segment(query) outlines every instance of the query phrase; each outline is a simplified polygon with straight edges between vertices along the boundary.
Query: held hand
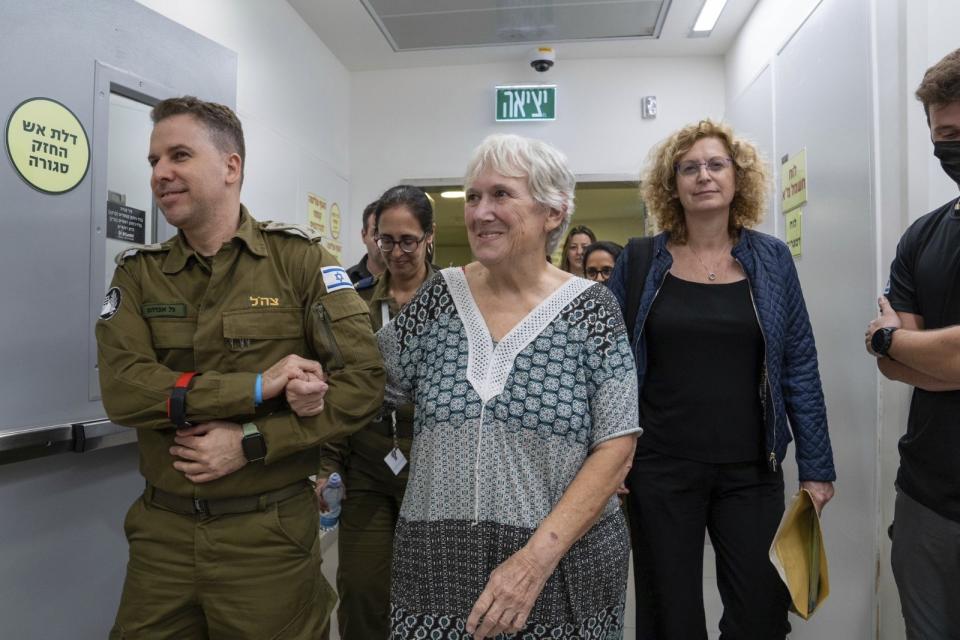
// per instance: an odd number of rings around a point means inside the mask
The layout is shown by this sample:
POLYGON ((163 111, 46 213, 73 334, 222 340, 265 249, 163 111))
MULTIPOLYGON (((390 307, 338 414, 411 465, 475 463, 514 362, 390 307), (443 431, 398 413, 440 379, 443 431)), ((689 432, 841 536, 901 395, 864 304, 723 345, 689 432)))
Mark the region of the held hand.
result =
POLYGON ((289 380, 285 390, 286 399, 292 410, 300 417, 310 417, 320 414, 324 407, 324 399, 328 386, 324 378, 311 371, 306 373, 300 378, 289 380))
POLYGON ((289 381, 302 378, 308 373, 312 373, 319 377, 323 375, 322 368, 319 362, 303 358, 294 354, 290 354, 281 359, 262 374, 262 398, 266 400, 279 396, 285 389, 289 381))
POLYGON ((818 514, 822 513, 824 506, 831 500, 834 495, 833 482, 804 481, 800 483, 800 487, 807 490, 811 495, 818 514))
POLYGON ((871 339, 874 333, 879 329, 887 327, 900 328, 902 324, 900 318, 883 295, 878 299, 879 313, 877 317, 869 323, 865 333, 865 346, 868 353, 875 356, 878 355, 872 350, 871 339))
POLYGON ((549 572, 542 568, 525 549, 521 549, 508 558, 493 571, 483 591, 469 614, 466 629, 476 639, 493 637, 501 633, 516 633, 525 627, 530 613, 549 576, 549 572))
POLYGON ((194 483, 205 483, 228 475, 248 464, 242 449, 242 428, 239 424, 225 421, 212 421, 177 430, 175 440, 176 444, 169 449, 170 454, 180 459, 173 463, 175 469, 183 473, 188 480, 194 483))

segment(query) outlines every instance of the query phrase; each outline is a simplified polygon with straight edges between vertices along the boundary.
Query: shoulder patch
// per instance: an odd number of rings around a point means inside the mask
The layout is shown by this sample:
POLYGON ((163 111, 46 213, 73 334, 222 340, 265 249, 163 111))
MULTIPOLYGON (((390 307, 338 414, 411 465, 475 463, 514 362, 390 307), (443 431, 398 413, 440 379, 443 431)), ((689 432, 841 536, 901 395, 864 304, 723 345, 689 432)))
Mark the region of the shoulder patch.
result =
POLYGON ((109 320, 116 315, 120 307, 122 299, 122 291, 117 287, 112 287, 107 292, 103 301, 99 318, 105 321, 109 320))
POLYGON ((359 291, 368 289, 374 287, 377 281, 376 276, 369 276, 360 280, 355 283, 355 288, 359 291))
POLYGON ((328 292, 338 291, 337 290, 349 288, 354 289, 354 286, 344 269, 339 266, 329 266, 321 268, 321 272, 325 286, 328 292))
POLYGON ((319 242, 321 239, 321 234, 309 226, 269 221, 259 223, 261 230, 268 232, 280 232, 304 238, 312 242, 319 242))
POLYGON ((124 260, 141 252, 146 252, 150 253, 163 251, 167 248, 162 244, 158 243, 136 247, 130 247, 123 250, 115 256, 115 263, 118 265, 123 265, 124 260))

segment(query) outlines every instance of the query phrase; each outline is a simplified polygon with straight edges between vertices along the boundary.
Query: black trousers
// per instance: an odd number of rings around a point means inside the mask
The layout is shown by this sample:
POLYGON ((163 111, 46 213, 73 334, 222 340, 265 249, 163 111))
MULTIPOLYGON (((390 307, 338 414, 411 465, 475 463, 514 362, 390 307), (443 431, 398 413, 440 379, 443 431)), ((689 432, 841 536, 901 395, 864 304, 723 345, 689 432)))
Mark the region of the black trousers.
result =
POLYGON ((719 626, 722 640, 782 640, 788 631, 787 612, 789 594, 769 560, 768 550, 784 510, 784 487, 782 471, 770 472, 763 463, 710 464, 675 458, 647 450, 639 450, 628 477, 630 522, 634 556, 637 640, 707 640, 703 598, 703 554, 705 529, 709 533, 716 556, 718 586, 724 610, 719 626))

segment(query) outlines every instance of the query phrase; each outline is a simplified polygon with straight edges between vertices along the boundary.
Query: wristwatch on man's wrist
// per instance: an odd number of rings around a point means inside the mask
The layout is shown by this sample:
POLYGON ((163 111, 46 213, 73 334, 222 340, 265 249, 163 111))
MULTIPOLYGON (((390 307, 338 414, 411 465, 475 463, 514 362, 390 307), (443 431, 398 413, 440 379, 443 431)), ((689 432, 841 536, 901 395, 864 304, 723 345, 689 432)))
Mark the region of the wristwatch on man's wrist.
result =
POLYGON ((267 452, 266 444, 263 435, 254 423, 249 422, 242 425, 243 435, 241 443, 244 455, 249 462, 252 462, 264 459, 267 452))
POLYGON ((880 357, 889 357, 888 353, 892 343, 892 339, 893 333, 898 329, 895 327, 884 327, 875 331, 871 337, 871 348, 876 355, 880 357))

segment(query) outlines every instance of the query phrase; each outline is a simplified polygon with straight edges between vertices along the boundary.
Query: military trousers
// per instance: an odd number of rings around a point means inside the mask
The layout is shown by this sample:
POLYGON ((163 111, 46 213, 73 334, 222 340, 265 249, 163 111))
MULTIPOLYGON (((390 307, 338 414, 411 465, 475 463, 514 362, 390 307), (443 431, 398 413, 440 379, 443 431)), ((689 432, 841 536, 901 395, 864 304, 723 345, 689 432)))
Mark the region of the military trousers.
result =
POLYGON ((322 637, 337 597, 322 575, 317 510, 312 491, 305 485, 303 492, 256 512, 222 516, 182 515, 154 505, 142 496, 131 506, 124 523, 130 553, 121 602, 110 639, 240 640, 244 639, 311 640, 322 637))
POLYGON ((347 499, 343 501, 339 528, 337 585, 340 601, 338 612, 338 626, 342 640, 365 640, 389 637, 390 589, 394 534, 406 485, 406 472, 396 478, 381 460, 365 462, 363 471, 354 467, 348 471, 346 481, 347 499), (371 467, 377 472, 370 474, 371 467))

